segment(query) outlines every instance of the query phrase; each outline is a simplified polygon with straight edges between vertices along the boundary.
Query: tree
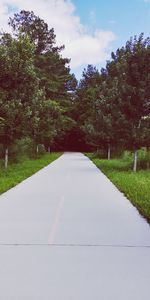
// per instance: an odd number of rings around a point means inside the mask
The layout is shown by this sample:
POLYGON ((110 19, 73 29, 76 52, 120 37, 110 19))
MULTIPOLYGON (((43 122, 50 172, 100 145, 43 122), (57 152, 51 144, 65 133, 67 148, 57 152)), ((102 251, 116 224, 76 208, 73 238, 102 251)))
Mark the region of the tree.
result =
POLYGON ((0 77, 0 117, 2 121, 0 132, 0 137, 1 141, 5 148, 5 167, 7 167, 8 157, 8 148, 13 141, 21 136, 25 122, 26 116, 26 111, 29 110, 30 104, 30 100, 33 95, 34 88, 34 84, 36 80, 36 75, 34 65, 34 45, 32 44, 27 36, 21 37, 20 35, 18 39, 12 38, 10 34, 5 34, 1 36, 0 45, 0 66, 1 70, 0 77))
POLYGON ((51 99, 55 101, 59 101, 63 103, 68 98, 67 89, 67 84, 71 77, 70 74, 70 69, 68 66, 70 60, 66 58, 61 57, 60 53, 64 48, 64 46, 56 47, 55 44, 56 43, 55 38, 54 29, 49 29, 47 24, 40 17, 36 16, 33 12, 23 10, 19 13, 15 14, 13 18, 10 17, 9 24, 12 28, 15 35, 17 36, 22 35, 20 36, 28 35, 31 41, 35 46, 35 65, 37 73, 39 80, 40 88, 43 88, 45 91, 47 99, 51 99))
POLYGON ((57 102, 50 100, 44 100, 41 107, 39 114, 39 141, 45 145, 46 149, 51 149, 52 146, 54 146, 54 142, 59 133, 59 127, 61 122, 62 114, 61 108, 59 104, 57 102))
POLYGON ((53 28, 49 30, 47 24, 39 17, 35 15, 33 11, 27 11, 23 10, 19 13, 14 14, 14 17, 9 19, 9 24, 12 28, 16 36, 20 35, 24 36, 24 34, 29 36, 31 41, 34 43, 35 47, 35 51, 36 55, 38 55, 44 53, 48 51, 52 51, 54 52, 63 49, 63 47, 57 48, 59 47, 54 47, 56 37, 54 33, 54 29, 53 28))
POLYGON ((89 145, 87 148, 87 144, 91 144, 88 137, 88 132, 84 129, 88 127, 87 126, 88 120, 91 119, 91 115, 93 115, 93 110, 95 106, 95 102, 97 99, 99 92, 99 86, 101 83, 101 78, 99 73, 97 69, 92 65, 88 65, 86 70, 85 68, 82 75, 82 78, 79 83, 76 94, 76 98, 75 100, 73 114, 75 119, 77 123, 79 140, 82 139, 83 142, 84 140, 84 149, 89 148, 89 145))
MULTIPOLYGON (((72 124, 72 121, 68 114, 70 109, 72 105, 72 95, 70 92, 69 94, 70 88, 75 88, 76 82, 75 76, 71 75, 69 65, 70 60, 61 56, 60 53, 64 48, 64 46, 58 47, 55 46, 55 36, 53 28, 49 30, 48 26, 43 20, 38 17, 32 12, 22 11, 18 14, 14 14, 14 18, 11 18, 9 23, 13 30, 16 36, 22 35, 20 36, 28 35, 30 39, 35 45, 35 52, 34 50, 35 59, 34 64, 35 62, 36 75, 38 79, 39 88, 43 93, 43 103, 39 101, 39 106, 45 105, 45 101, 50 102, 48 101, 52 101, 52 105, 57 102, 58 106, 62 114, 62 119, 66 118, 67 120, 69 117, 72 124)), ((39 123, 41 119, 38 115, 38 102, 34 101, 33 105, 34 115, 34 123, 33 125, 35 133, 39 127, 39 123)), ((57 125, 60 132, 60 128, 57 121, 57 125)), ((62 131, 64 135, 64 130, 62 127, 62 131)))
MULTIPOLYGON (((119 100, 119 110, 124 117, 125 123, 129 123, 128 130, 128 139, 126 139, 126 145, 129 149, 133 148, 135 153, 134 158, 134 172, 137 168, 137 151, 140 146, 141 148, 142 142, 143 131, 142 120, 150 113, 150 74, 150 61, 149 57, 150 51, 150 39, 144 39, 143 33, 137 38, 136 36, 128 41, 125 46, 117 50, 115 54, 112 52, 112 61, 107 64, 108 73, 110 77, 117 78, 119 83, 118 88, 119 100)), ((126 134, 127 132, 127 126, 124 127, 126 134)))

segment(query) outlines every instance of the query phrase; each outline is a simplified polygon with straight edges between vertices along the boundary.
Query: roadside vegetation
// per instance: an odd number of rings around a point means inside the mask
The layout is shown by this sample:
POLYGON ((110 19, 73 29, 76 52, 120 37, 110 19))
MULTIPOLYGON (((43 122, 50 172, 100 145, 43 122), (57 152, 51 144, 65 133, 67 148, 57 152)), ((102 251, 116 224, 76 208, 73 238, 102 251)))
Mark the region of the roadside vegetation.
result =
POLYGON ((127 151, 122 157, 118 159, 114 158, 110 160, 106 159, 100 159, 99 155, 95 154, 88 154, 88 156, 101 171, 117 186, 119 190, 123 192, 132 203, 135 207, 136 206, 141 215, 143 215, 150 223, 150 170, 146 170, 147 163, 146 152, 142 149, 139 153, 139 159, 138 170, 136 173, 132 171, 133 161, 133 154, 127 151))
POLYGON ((30 158, 26 156, 22 157, 21 157, 15 162, 11 161, 7 169, 7 171, 4 167, 3 161, 1 159, 0 162, 0 194, 5 192, 11 188, 15 186, 22 181, 35 173, 55 160, 62 154, 58 153, 54 153, 48 154, 50 153, 44 153, 46 154, 38 155, 38 157, 30 158))

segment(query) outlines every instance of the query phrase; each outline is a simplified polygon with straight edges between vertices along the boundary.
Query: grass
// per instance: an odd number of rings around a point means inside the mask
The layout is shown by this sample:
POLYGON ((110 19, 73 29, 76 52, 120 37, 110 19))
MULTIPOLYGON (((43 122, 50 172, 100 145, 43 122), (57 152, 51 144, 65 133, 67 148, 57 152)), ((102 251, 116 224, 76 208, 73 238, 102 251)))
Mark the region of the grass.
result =
POLYGON ((141 215, 143 215, 150 223, 150 170, 139 170, 138 172, 134 173, 132 170, 132 157, 125 157, 122 159, 102 160, 95 157, 91 154, 88 154, 88 156, 103 173, 106 174, 109 179, 117 186, 119 190, 123 192, 132 203, 135 207, 136 206, 141 215))
POLYGON ((50 154, 45 154, 36 159, 23 158, 17 163, 10 163, 6 172, 2 166, 5 162, 0 162, 1 167, 0 170, 0 194, 6 191, 15 186, 22 181, 35 173, 55 160, 62 154, 58 153, 54 153, 50 154))

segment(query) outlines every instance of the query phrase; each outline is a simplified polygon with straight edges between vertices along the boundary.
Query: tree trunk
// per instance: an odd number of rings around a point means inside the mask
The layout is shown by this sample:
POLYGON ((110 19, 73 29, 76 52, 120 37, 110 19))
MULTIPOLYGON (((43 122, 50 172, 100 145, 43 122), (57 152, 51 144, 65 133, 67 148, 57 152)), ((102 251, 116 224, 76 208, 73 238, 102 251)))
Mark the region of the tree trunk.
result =
POLYGON ((147 147, 147 169, 150 169, 150 147, 147 147))
POLYGON ((137 167, 138 155, 138 150, 135 150, 134 153, 134 160, 133 171, 136 172, 137 171, 137 167))
POLYGON ((51 149, 49 145, 48 150, 48 152, 51 153, 51 149))
POLYGON ((108 149, 108 160, 112 159, 111 158, 111 148, 109 144, 108 149))
POLYGON ((5 152, 5 168, 7 171, 8 165, 8 147, 6 147, 5 152))
POLYGON ((39 153, 39 145, 37 145, 36 150, 37 156, 39 153))

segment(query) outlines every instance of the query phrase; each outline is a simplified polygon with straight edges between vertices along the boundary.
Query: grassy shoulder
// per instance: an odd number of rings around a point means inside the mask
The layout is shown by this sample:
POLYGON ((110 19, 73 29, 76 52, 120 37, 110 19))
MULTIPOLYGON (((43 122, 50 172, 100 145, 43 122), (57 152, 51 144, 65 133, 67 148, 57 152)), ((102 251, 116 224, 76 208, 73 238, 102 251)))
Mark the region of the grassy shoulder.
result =
POLYGON ((0 176, 0 194, 6 191, 15 186, 19 183, 25 179, 29 177, 44 167, 51 163, 58 158, 62 154, 58 153, 53 153, 49 154, 45 154, 35 159, 23 158, 17 163, 10 163, 6 172, 2 166, 3 165, 1 161, 0 176))
POLYGON ((138 211, 150 222, 150 171, 148 170, 139 170, 138 172, 134 173, 131 169, 131 163, 132 165, 131 159, 121 159, 103 160, 96 158, 91 154, 88 154, 88 156, 101 171, 117 186, 119 190, 123 192, 132 203, 133 205, 137 207, 138 211))

